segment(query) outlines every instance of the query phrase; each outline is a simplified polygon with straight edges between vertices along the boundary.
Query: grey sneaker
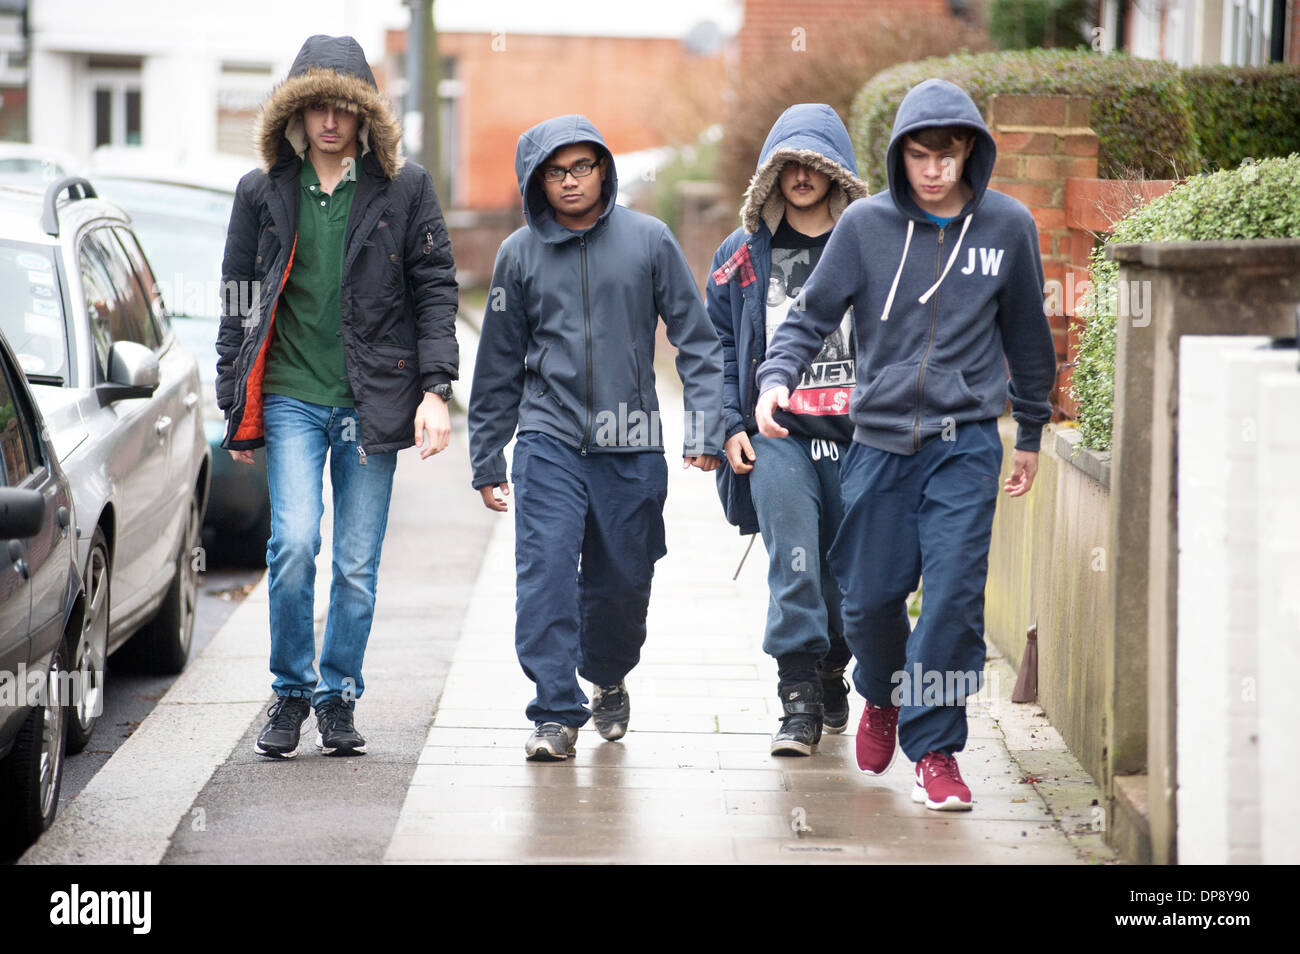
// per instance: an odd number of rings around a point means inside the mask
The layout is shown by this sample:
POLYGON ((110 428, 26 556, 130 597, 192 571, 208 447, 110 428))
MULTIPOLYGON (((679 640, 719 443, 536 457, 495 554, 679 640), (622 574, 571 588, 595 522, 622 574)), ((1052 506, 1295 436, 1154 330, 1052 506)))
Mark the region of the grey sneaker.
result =
POLYGON ((552 722, 538 725, 530 735, 526 743, 526 759, 534 761, 562 761, 574 753, 579 730, 575 727, 571 727, 552 722))
POLYGON ((617 686, 593 686, 592 697, 592 710, 593 720, 599 734, 606 740, 620 740, 626 733, 630 716, 630 699, 624 683, 620 682, 617 686))

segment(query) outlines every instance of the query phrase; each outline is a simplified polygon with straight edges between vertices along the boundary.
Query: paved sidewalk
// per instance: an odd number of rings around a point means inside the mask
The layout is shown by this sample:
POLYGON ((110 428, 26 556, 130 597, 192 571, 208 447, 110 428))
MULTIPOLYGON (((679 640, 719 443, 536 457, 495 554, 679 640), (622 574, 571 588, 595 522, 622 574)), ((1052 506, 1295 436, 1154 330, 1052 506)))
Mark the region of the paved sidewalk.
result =
MULTIPOLYGON (((984 698, 971 708, 969 746, 958 759, 976 801, 972 814, 935 813, 911 802, 912 766, 901 756, 889 774, 877 779, 857 772, 851 747, 862 700, 856 697, 848 734, 825 737, 814 758, 771 758, 767 749, 778 711, 775 664, 760 651, 766 604, 766 559, 759 539, 736 582, 731 579, 747 542, 722 520, 711 475, 680 470, 673 452, 666 515, 669 555, 657 566, 642 662, 627 680, 632 703, 631 730, 622 742, 603 742, 590 724, 581 731, 575 758, 562 763, 527 763, 522 746, 531 727, 522 714, 533 689, 515 660, 512 641, 514 614, 513 514, 499 518, 477 579, 446 685, 385 860, 391 862, 786 862, 1071 863, 1111 859, 1096 830, 1098 792, 1036 707, 1006 702, 1015 679, 1004 661, 992 659, 984 698), (1008 742, 1031 768, 1023 768, 1010 754, 1008 742)), ((680 408, 665 404, 665 446, 676 449, 680 408)))

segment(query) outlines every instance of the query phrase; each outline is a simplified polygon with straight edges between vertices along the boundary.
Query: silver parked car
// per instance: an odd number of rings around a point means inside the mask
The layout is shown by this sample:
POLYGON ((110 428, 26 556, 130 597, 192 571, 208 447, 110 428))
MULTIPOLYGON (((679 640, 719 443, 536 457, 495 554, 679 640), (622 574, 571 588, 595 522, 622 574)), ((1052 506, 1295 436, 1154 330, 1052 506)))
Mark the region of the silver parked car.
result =
POLYGON ((43 193, 0 187, 0 322, 39 404, 56 454, 73 488, 76 519, 76 552, 87 590, 84 626, 70 665, 82 673, 84 690, 69 726, 69 751, 79 751, 89 739, 99 712, 105 659, 120 647, 136 666, 155 672, 178 673, 188 661, 201 563, 199 536, 211 465, 199 411, 200 385, 196 359, 182 347, 170 325, 150 267, 123 211, 98 197, 88 181, 70 176, 54 183, 43 193))

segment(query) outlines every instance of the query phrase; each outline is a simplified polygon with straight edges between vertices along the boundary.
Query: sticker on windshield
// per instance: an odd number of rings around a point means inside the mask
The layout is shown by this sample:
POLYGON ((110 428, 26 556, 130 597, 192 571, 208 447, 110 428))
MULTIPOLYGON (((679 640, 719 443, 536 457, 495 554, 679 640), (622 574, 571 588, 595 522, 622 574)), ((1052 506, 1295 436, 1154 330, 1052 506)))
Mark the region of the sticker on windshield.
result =
POLYGON ((56 302, 37 299, 33 299, 30 303, 32 311, 40 315, 59 316, 59 309, 56 302))
POLYGON ((50 298, 54 297, 54 291, 51 287, 40 285, 32 285, 28 287, 31 295, 41 298, 50 298))
POLYGON ((19 267, 30 270, 36 270, 44 272, 48 272, 52 270, 52 262, 43 256, 32 253, 23 253, 16 256, 14 260, 19 267))
POLYGON ((28 270, 28 281, 33 284, 53 286, 53 273, 47 270, 43 271, 39 270, 28 270))

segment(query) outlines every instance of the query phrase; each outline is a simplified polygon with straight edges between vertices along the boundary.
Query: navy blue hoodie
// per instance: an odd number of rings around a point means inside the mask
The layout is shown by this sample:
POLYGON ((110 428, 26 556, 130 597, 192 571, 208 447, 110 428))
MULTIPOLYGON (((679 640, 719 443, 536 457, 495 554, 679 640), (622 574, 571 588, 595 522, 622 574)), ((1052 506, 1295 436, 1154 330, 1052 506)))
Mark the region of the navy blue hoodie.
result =
POLYGON ((677 354, 687 416, 683 456, 722 455, 722 353, 690 269, 667 225, 654 218, 616 205, 617 179, 612 157, 595 126, 583 116, 569 115, 542 122, 519 137, 515 166, 527 224, 508 237, 497 254, 477 355, 468 417, 474 488, 505 482, 504 448, 517 430, 543 432, 586 454, 662 450, 653 362, 656 325, 661 315, 677 354), (608 165, 602 192, 606 207, 595 224, 581 233, 560 225, 535 173, 545 159, 561 147, 584 142, 597 144, 608 165))
POLYGON ((856 384, 849 408, 856 442, 893 453, 911 454, 950 425, 998 417, 1009 400, 1019 428, 1015 448, 1037 452, 1043 425, 1051 418, 1049 396, 1055 377, 1055 350, 1044 308, 1044 282, 1036 227, 1029 211, 1017 201, 987 187, 996 156, 996 146, 971 98, 956 85, 932 78, 911 89, 898 109, 887 156, 889 190, 851 204, 837 225, 802 295, 802 314, 792 314, 773 336, 758 374, 760 393, 777 386, 792 387, 851 304, 856 338, 856 384), (974 196, 944 229, 929 220, 911 197, 902 156, 902 136, 927 126, 960 125, 974 129, 977 140, 962 172, 974 196))

